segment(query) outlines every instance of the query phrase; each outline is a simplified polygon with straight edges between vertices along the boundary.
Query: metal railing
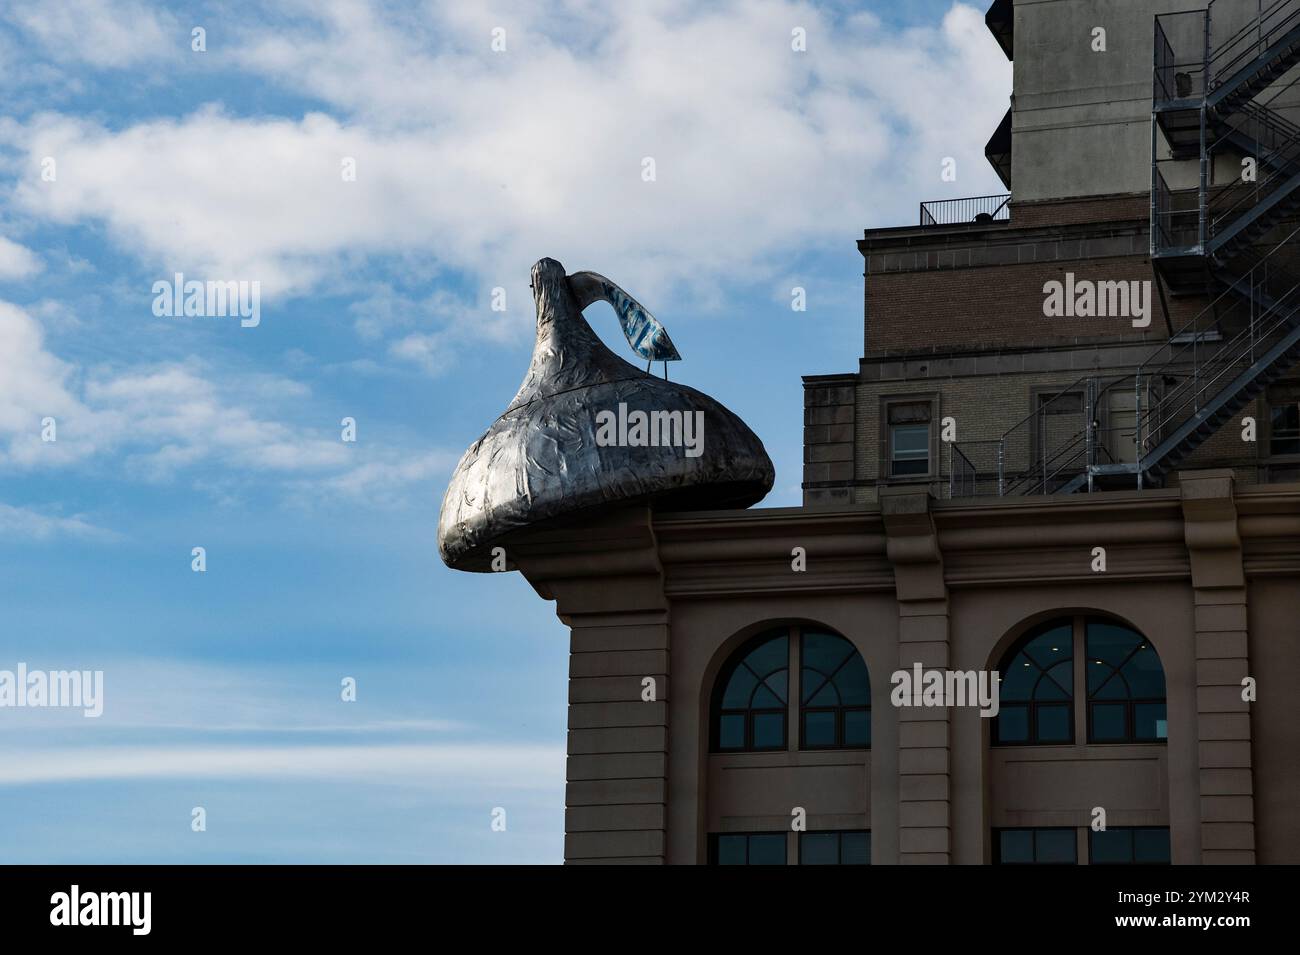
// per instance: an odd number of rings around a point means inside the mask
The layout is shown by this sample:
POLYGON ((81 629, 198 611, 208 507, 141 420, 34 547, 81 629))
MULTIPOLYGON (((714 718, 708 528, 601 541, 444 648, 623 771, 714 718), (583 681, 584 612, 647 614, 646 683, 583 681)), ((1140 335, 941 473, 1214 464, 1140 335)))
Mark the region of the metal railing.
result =
MULTIPOLYGON (((1253 178, 1239 177, 1223 188, 1216 189, 1207 195, 1206 210, 1206 236, 1212 238, 1283 189, 1300 173, 1300 129, 1264 107, 1251 107, 1243 126, 1234 128, 1253 139, 1260 148, 1255 151, 1255 174, 1253 178)), ((1230 142, 1225 138, 1220 138, 1219 144, 1230 142)))
POLYGON ((973 222, 1009 221, 1010 217, 1009 204, 1010 194, 996 195, 944 200, 933 200, 920 203, 920 226, 946 225, 973 222))
MULTIPOLYGON (((1214 89, 1233 78, 1247 68, 1284 35, 1300 25, 1300 0, 1275 0, 1266 7, 1263 0, 1256 0, 1257 10, 1256 18, 1242 27, 1233 35, 1215 47, 1209 62, 1210 90, 1214 89)), ((1212 21, 1215 0, 1211 0, 1206 12, 1208 23, 1212 21)))
MULTIPOLYGON (((1140 391, 1144 382, 1172 382, 1172 387, 1144 410, 1139 402, 1136 417, 1136 441, 1144 454, 1154 449, 1168 431, 1177 428, 1202 410, 1209 400, 1231 384, 1233 376, 1245 370, 1295 326, 1300 308, 1300 280, 1270 258, 1300 235, 1299 226, 1264 254, 1253 258, 1254 264, 1183 326, 1166 343, 1137 365, 1134 386, 1140 391), (1232 336, 1209 345, 1202 329, 1208 319, 1222 326, 1235 319, 1242 325, 1232 336)), ((1138 471, 1146 468, 1140 459, 1138 471)))
POLYGON ((1209 30, 1209 15, 1207 10, 1194 10, 1160 15, 1155 18, 1154 37, 1153 101, 1157 104, 1172 101, 1204 98, 1209 89, 1207 78, 1210 69, 1209 30))

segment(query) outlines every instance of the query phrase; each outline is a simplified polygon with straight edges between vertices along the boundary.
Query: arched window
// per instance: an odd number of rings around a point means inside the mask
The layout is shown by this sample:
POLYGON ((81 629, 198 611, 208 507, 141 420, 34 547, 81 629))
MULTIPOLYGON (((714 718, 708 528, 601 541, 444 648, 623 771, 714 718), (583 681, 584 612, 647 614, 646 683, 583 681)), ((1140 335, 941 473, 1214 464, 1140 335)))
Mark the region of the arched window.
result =
POLYGON ((1147 639, 1127 626, 1098 618, 1087 620, 1087 650, 1088 730, 1089 742, 1103 743, 1146 742, 1165 740, 1167 736, 1165 679, 1159 657, 1147 639))
POLYGON ((801 748, 810 749, 841 748, 867 748, 870 744, 871 716, 869 679, 865 661, 848 640, 835 634, 806 630, 801 635, 801 688, 800 692, 801 748))
POLYGON ((714 709, 713 730, 713 748, 719 751, 781 750, 787 748, 787 727, 789 656, 789 635, 785 629, 759 636, 742 647, 720 674, 714 709))
POLYGON ((786 626, 763 633, 743 645, 724 666, 716 683, 711 712, 711 747, 716 752, 783 750, 796 746, 803 749, 869 748, 871 731, 869 675, 864 660, 849 640, 823 629, 786 626), (787 722, 798 719, 798 740, 792 741, 787 722), (798 700, 797 711, 791 703, 792 696, 798 700), (798 675, 793 684, 789 678, 792 672, 798 675))
POLYGON ((1125 743, 1158 742, 1166 740, 1165 680, 1158 654, 1147 639, 1127 625, 1111 619, 1076 615, 1051 621, 1028 632, 1007 653, 1000 664, 999 713, 992 725, 992 742, 1003 745, 1072 743, 1085 730, 1088 743, 1125 743), (1086 712, 1075 713, 1076 676, 1081 697, 1086 686, 1086 712))
POLYGON ((1073 620, 1055 621, 1031 631, 1014 646, 1000 664, 999 713, 994 719, 993 742, 1000 744, 1031 744, 1068 743, 1073 741, 1073 620))

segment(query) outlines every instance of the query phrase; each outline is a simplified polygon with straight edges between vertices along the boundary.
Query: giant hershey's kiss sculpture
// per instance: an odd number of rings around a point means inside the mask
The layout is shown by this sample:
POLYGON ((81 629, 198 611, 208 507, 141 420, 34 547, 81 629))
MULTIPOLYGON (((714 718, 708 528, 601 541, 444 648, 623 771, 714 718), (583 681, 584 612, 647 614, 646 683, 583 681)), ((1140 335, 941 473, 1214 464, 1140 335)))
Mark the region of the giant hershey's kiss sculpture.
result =
POLYGON ((463 455, 446 490, 439 521, 439 551, 447 566, 480 572, 491 569, 492 549, 530 528, 590 516, 619 505, 648 503, 661 510, 746 507, 761 500, 773 486, 774 468, 760 440, 740 419, 716 401, 689 386, 656 377, 613 354, 590 328, 581 311, 597 299, 611 303, 632 349, 648 362, 680 359, 663 326, 620 287, 591 271, 567 276, 560 262, 547 258, 532 266, 532 286, 537 315, 536 341, 529 370, 515 398, 497 420, 463 455), (694 450, 673 442, 654 446, 632 440, 610 441, 609 420, 636 412, 670 412, 703 424, 694 450))

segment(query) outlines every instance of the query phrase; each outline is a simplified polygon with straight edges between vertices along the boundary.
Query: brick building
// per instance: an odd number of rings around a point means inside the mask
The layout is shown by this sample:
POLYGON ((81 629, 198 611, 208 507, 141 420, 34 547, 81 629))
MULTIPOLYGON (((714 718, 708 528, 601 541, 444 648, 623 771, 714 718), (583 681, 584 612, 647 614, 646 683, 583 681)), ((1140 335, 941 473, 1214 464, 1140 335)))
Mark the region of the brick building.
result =
MULTIPOLYGON (((565 861, 668 863, 1300 863, 1300 648, 1294 615, 1300 584, 1300 382, 1293 370, 1300 341, 1300 283, 1290 281, 1300 198, 1300 133, 1290 85, 1300 61, 1300 0, 1218 0, 1206 10, 1193 0, 996 0, 986 22, 1014 65, 1014 103, 986 150, 1011 194, 922 204, 918 224, 864 233, 864 352, 854 372, 806 377, 804 507, 669 511, 652 495, 629 496, 500 536, 501 549, 571 630, 565 861), (999 675, 998 714, 966 701, 899 696, 900 673, 999 675), (1096 290, 1114 313, 1120 287, 1148 289, 1146 314, 1047 315, 1051 283, 1096 290)), ((590 410, 573 398, 573 431, 590 410)), ((522 472, 497 488, 528 484, 522 472)))

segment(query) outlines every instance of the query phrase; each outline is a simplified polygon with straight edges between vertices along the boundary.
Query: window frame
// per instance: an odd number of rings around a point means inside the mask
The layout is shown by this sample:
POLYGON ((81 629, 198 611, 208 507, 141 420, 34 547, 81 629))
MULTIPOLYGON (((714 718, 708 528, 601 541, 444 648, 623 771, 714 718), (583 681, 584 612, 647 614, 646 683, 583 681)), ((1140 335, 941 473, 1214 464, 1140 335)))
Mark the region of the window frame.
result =
MULTIPOLYGON (((1077 653, 1076 614, 1045 620, 1027 630, 1014 641, 999 661, 997 671, 1001 684, 1002 662, 1007 661, 1014 662, 1028 644, 1061 626, 1068 625, 1070 629, 1071 653, 1071 683, 1068 700, 1040 701, 1004 701, 1001 697, 1001 690, 999 684, 999 714, 992 719, 990 727, 990 745, 1000 747, 1033 746, 1060 746, 1073 745, 1076 740, 1076 698, 1077 682, 1074 675, 1077 665, 1077 653), (1044 741, 1034 738, 1038 722, 1038 709, 1043 706, 1054 707, 1066 706, 1069 714, 1067 739, 1044 741), (1028 726, 1029 740, 1003 740, 999 738, 1001 712, 1006 705, 1027 707, 1028 711, 1028 726)), ((1049 678, 1048 671, 1038 667, 1043 678, 1049 678)))
MULTIPOLYGON (((1296 429, 1296 435, 1279 439, 1274 422, 1275 412, 1293 410, 1297 418, 1300 419, 1300 396, 1290 396, 1285 398, 1267 401, 1267 452, 1266 456, 1270 459, 1293 460, 1300 459, 1300 428, 1296 429), (1275 443, 1280 440, 1296 441, 1298 450, 1288 451, 1280 451, 1275 449, 1275 443)), ((1288 433, 1293 429, 1287 429, 1288 433)))
POLYGON ((804 839, 808 836, 825 836, 832 835, 836 836, 836 851, 837 861, 833 863, 825 863, 825 865, 840 865, 857 864, 843 862, 843 836, 848 835, 865 835, 867 842, 867 862, 862 865, 872 865, 871 859, 873 848, 873 843, 870 829, 838 829, 834 830, 817 830, 805 831, 798 833, 796 860, 798 865, 822 865, 817 863, 808 863, 804 861, 804 839))
MULTIPOLYGON (((914 394, 895 394, 881 396, 879 400, 879 450, 878 477, 881 482, 889 484, 925 483, 939 476, 939 457, 937 449, 935 424, 939 419, 939 395, 936 391, 914 394), (924 423, 927 431, 925 470, 908 473, 894 473, 894 426, 890 420, 892 408, 905 405, 924 406, 928 408, 928 420, 924 423)), ((915 426, 915 422, 899 423, 903 427, 915 426)))
POLYGON ((1106 832, 1126 832, 1131 833, 1130 843, 1132 860, 1127 862, 1115 862, 1095 861, 1095 837, 1100 833, 1089 826, 1087 843, 1088 853, 1088 864, 1102 866, 1160 866, 1172 864, 1172 849, 1171 826, 1121 826, 1119 827, 1107 827, 1106 832), (1168 854, 1169 858, 1164 861, 1155 862, 1137 861, 1136 856, 1136 835, 1138 831, 1147 832, 1164 832, 1168 845, 1168 854))
POLYGON ((1163 698, 1131 696, 1123 700, 1095 700, 1088 688, 1088 663, 1094 658, 1088 654, 1088 626, 1094 622, 1123 628, 1135 634, 1142 642, 1116 668, 1117 673, 1144 644, 1150 647, 1160 664, 1162 677, 1166 670, 1155 643, 1136 627, 1117 617, 1085 611, 1068 613, 1046 619, 1027 629, 1011 643, 996 665, 999 678, 1003 675, 1002 667, 1021 653, 1026 645, 1053 628, 1069 624, 1072 643, 1072 688, 1068 703, 1070 714, 1070 735, 1068 740, 1041 741, 1032 738, 1037 724, 1037 709, 1041 706, 1066 706, 1066 701, 1005 701, 999 692, 1000 713, 991 722, 988 739, 990 747, 1044 746, 1091 745, 1167 745, 1169 737, 1168 704, 1168 687, 1163 698), (1094 738, 1094 704, 1125 706, 1125 735, 1124 739, 1100 740, 1094 738), (1136 737, 1136 706, 1162 704, 1166 707, 1165 738, 1140 739, 1136 737), (1001 713, 1008 706, 1029 708, 1030 740, 1000 740, 1001 713))
POLYGON ((1008 827, 992 827, 992 865, 1021 866, 1060 866, 1079 865, 1078 838, 1077 826, 1008 826, 1008 827), (1071 833, 1071 842, 1074 859, 1068 862, 1041 862, 1037 860, 1037 842, 1038 834, 1045 831, 1066 832, 1071 833), (1001 834, 1005 832, 1027 832, 1031 832, 1032 840, 1031 844, 1034 860, 1029 862, 1009 862, 1002 859, 1001 834))
MULTIPOLYGON (((791 635, 788 628, 772 628, 755 634, 737 647, 717 675, 710 703, 710 752, 727 754, 740 753, 767 753, 788 751, 790 738, 789 715, 791 692, 794 682, 790 670, 790 645, 791 635), (743 665, 753 651, 765 643, 779 639, 786 640, 786 658, 785 671, 787 675, 786 697, 781 708, 770 707, 735 709, 725 709, 722 704, 727 684, 735 672, 743 665), (782 722, 782 738, 780 745, 760 747, 754 745, 754 717, 765 715, 780 715, 782 722), (724 716, 742 715, 745 721, 744 744, 739 748, 721 746, 721 729, 724 716)), ((759 686, 767 686, 765 677, 759 677, 759 686)), ((782 672, 780 667, 770 673, 782 672)))
POLYGON ((803 673, 806 668, 804 642, 810 632, 833 636, 846 642, 850 648, 850 653, 831 674, 826 675, 823 686, 829 683, 833 688, 835 676, 856 656, 862 660, 868 681, 868 695, 870 699, 870 672, 865 659, 850 639, 829 628, 801 626, 794 628, 798 635, 798 706, 799 750, 813 752, 848 751, 869 751, 871 747, 871 737, 874 724, 871 717, 872 703, 830 706, 805 706, 804 701, 803 673), (835 743, 827 745, 809 745, 807 741, 806 715, 810 713, 827 713, 835 713, 835 743), (864 712, 868 714, 868 738, 865 744, 845 744, 845 715, 850 712, 864 712))
MULTIPOLYGON (((1122 700, 1094 699, 1093 692, 1086 689, 1087 684, 1085 679, 1086 731, 1086 742, 1093 745, 1168 744, 1168 702, 1167 681, 1165 697, 1161 698, 1129 696, 1122 700), (1136 733, 1136 706, 1159 704, 1166 706, 1166 733, 1164 738, 1138 739, 1136 733), (1096 739, 1094 732, 1094 711, 1096 706, 1115 706, 1122 705, 1124 709, 1125 735, 1122 739, 1096 739)), ((1104 680, 1098 690, 1116 678, 1123 679, 1123 667, 1146 645, 1150 647, 1161 666, 1161 674, 1164 679, 1164 668, 1154 644, 1141 632, 1125 623, 1094 615, 1087 615, 1084 620, 1084 644, 1085 664, 1094 658, 1088 652, 1088 626, 1094 622, 1123 626, 1134 633, 1142 642, 1124 658, 1119 665, 1111 668, 1111 675, 1104 680)))
POLYGON ((754 837, 778 837, 782 840, 783 854, 783 861, 772 865, 789 865, 788 838, 785 832, 779 831, 747 831, 736 832, 713 832, 708 834, 707 859, 707 866, 720 866, 724 864, 719 861, 719 843, 722 838, 729 837, 742 837, 746 838, 745 849, 745 858, 744 866, 757 865, 767 865, 767 863, 753 863, 749 862, 751 846, 749 840, 754 837))
POLYGON ((710 755, 731 755, 749 753, 809 752, 814 753, 841 752, 870 752, 874 723, 868 715, 872 712, 870 670, 862 653, 854 642, 835 629, 818 623, 797 623, 762 630, 750 636, 730 654, 715 678, 710 698, 708 721, 709 732, 708 751, 710 755), (768 640, 785 638, 787 642, 787 682, 785 706, 780 711, 784 733, 781 746, 757 748, 753 745, 754 715, 777 714, 776 708, 723 709, 722 703, 727 683, 754 648, 768 640), (829 676, 831 680, 856 656, 861 659, 867 678, 868 703, 831 706, 803 706, 804 637, 810 634, 823 634, 844 641, 851 651, 829 676), (805 721, 806 713, 835 712, 835 743, 831 745, 808 745, 805 721), (723 717, 743 715, 745 719, 744 747, 726 748, 721 747, 721 730, 723 717), (844 744, 846 713, 868 713, 867 742, 844 744), (790 733, 792 720, 796 722, 796 733, 790 733))

